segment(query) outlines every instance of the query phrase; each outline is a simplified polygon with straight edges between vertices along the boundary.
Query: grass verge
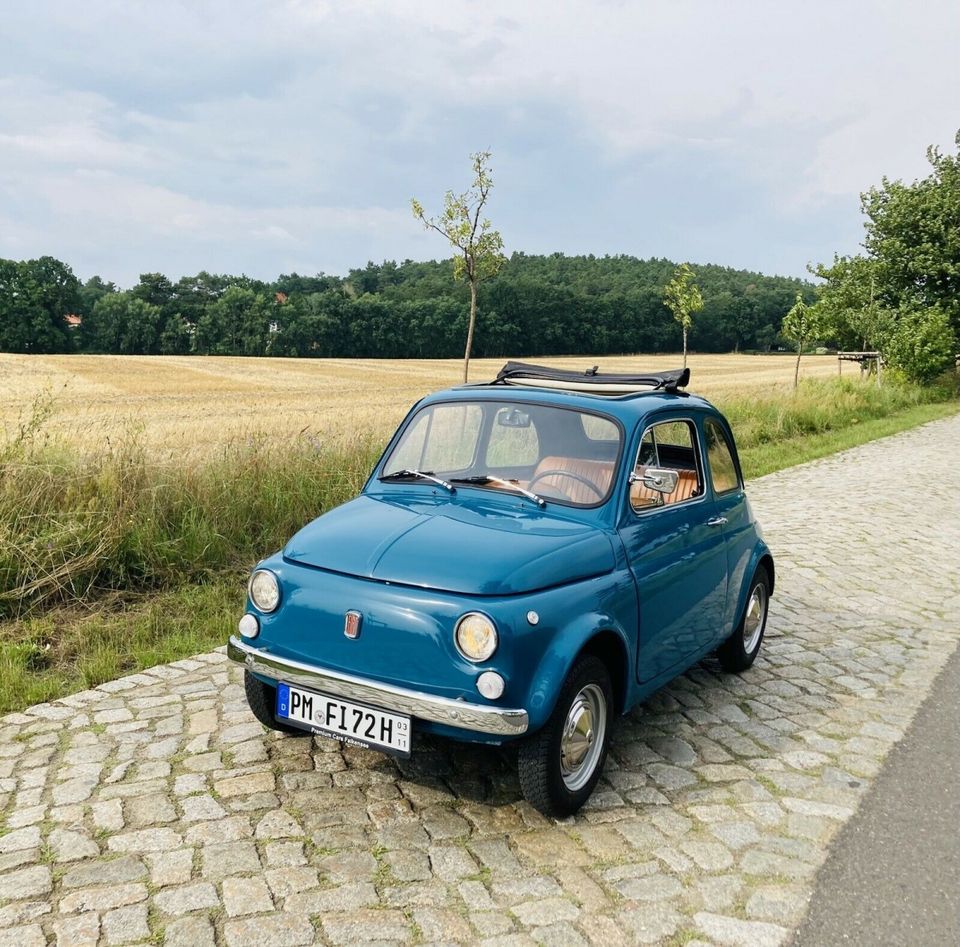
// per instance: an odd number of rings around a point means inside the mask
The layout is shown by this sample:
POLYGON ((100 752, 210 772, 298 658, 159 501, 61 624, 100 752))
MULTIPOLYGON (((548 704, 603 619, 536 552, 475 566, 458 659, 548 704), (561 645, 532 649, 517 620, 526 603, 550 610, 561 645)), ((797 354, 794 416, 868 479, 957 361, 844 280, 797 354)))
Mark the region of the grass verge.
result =
POLYGON ((782 441, 748 446, 738 451, 745 477, 749 480, 907 430, 916 426, 958 413, 957 401, 921 404, 881 417, 853 423, 848 427, 811 434, 786 438, 782 441))
POLYGON ((44 614, 0 625, 0 713, 16 710, 90 687, 142 669, 208 651, 223 644, 233 626, 237 610, 243 606, 245 575, 235 572, 198 586, 184 586, 124 601, 102 602, 96 609, 56 608, 44 614))
MULTIPOLYGON (((358 492, 380 448, 367 440, 328 449, 308 439, 272 443, 256 438, 229 445, 202 464, 181 469, 149 460, 136 435, 98 457, 82 456, 44 437, 42 405, 0 449, 0 619, 0 698, 0 714, 63 695, 141 669, 207 650, 224 642, 242 605, 245 569, 265 552, 279 547, 300 525, 358 492)), ((735 429, 743 468, 748 479, 886 436, 957 411, 956 397, 948 390, 839 381, 804 383, 798 392, 719 402, 735 429)))

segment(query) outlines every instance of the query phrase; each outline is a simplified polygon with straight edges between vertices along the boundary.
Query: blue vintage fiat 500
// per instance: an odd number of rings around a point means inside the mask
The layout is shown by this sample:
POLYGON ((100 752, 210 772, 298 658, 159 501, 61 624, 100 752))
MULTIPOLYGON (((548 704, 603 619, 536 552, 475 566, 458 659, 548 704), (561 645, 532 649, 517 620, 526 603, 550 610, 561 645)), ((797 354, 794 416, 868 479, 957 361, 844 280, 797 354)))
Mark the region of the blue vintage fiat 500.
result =
POLYGON ((567 372, 509 362, 494 382, 443 390, 417 403, 397 430, 359 497, 315 519, 252 572, 247 607, 227 653, 245 666, 246 693, 254 715, 269 728, 317 734, 399 755, 410 754, 416 731, 487 743, 517 741, 521 790, 534 807, 554 816, 573 813, 587 800, 602 771, 614 719, 713 650, 726 670, 743 671, 751 666, 761 646, 774 578, 774 563, 747 500, 730 426, 711 403, 684 392, 689 370, 636 376, 567 372))

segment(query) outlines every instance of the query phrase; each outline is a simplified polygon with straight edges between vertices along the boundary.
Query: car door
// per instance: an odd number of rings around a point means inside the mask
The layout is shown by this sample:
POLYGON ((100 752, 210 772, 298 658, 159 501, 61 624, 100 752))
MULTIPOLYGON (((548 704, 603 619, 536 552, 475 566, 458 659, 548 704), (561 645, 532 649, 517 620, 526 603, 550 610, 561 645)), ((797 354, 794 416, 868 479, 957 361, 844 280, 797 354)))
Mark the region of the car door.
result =
POLYGON ((693 412, 653 418, 646 426, 637 443, 632 480, 621 522, 620 533, 636 584, 639 616, 637 678, 645 682, 686 664, 713 639, 724 618, 727 584, 727 563, 723 527, 706 477, 700 431, 693 412), (677 488, 667 496, 645 486, 641 479, 648 467, 673 470, 678 474, 677 488))
POLYGON ((728 426, 719 416, 707 416, 702 423, 710 483, 715 499, 717 518, 721 519, 727 554, 728 578, 727 604, 722 627, 717 631, 721 639, 732 630, 740 616, 735 614, 739 599, 739 591, 750 577, 744 574, 756 545, 756 532, 752 513, 744 490, 743 481, 732 436, 728 426))

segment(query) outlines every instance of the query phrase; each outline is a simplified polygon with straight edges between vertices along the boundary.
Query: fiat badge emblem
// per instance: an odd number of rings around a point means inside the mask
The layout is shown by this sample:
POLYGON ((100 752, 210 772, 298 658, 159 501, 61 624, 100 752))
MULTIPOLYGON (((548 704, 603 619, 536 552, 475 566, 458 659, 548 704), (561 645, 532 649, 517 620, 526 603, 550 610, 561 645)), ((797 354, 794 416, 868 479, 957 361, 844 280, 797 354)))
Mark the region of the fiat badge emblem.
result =
POLYGON ((355 639, 359 637, 361 629, 362 615, 359 611, 352 610, 345 612, 344 635, 350 639, 355 639))

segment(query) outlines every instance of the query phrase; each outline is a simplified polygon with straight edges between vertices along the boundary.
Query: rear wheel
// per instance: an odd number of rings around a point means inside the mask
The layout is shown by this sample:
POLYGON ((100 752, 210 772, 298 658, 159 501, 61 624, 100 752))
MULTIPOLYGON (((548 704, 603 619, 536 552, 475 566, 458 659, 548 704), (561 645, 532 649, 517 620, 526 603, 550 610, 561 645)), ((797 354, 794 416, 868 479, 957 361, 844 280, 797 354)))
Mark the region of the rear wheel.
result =
POLYGON ((760 566, 755 573, 751 583, 742 621, 727 641, 718 649, 717 654, 724 669, 731 672, 740 672, 749 668, 754 662, 760 650, 764 635, 767 617, 770 589, 770 582, 768 572, 764 566, 760 566))
POLYGON ((244 679, 245 692, 250 709, 258 721, 268 728, 277 731, 302 736, 310 736, 310 732, 283 724, 276 719, 274 715, 276 704, 276 687, 272 686, 261 681, 249 672, 245 670, 244 679))
POLYGON ((586 802, 600 776, 606 757, 613 720, 613 695, 609 671, 604 663, 594 655, 584 655, 578 659, 566 678, 553 713, 542 729, 519 746, 518 765, 521 789, 528 802, 546 815, 561 817, 574 813, 586 802))

